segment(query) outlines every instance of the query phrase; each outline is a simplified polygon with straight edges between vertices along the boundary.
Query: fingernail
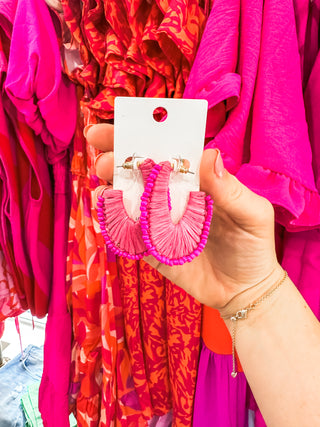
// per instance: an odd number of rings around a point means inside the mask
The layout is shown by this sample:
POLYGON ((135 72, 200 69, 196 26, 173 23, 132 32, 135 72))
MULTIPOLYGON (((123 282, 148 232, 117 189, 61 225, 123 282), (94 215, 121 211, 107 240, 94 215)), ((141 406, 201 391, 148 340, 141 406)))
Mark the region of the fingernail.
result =
POLYGON ((214 168, 216 175, 220 178, 224 177, 223 176, 224 170, 224 166, 220 151, 220 150, 217 149, 218 153, 215 163, 214 168))
POLYGON ((95 125, 93 124, 89 124, 85 126, 83 130, 83 134, 85 138, 87 138, 87 134, 89 129, 93 126, 95 125))

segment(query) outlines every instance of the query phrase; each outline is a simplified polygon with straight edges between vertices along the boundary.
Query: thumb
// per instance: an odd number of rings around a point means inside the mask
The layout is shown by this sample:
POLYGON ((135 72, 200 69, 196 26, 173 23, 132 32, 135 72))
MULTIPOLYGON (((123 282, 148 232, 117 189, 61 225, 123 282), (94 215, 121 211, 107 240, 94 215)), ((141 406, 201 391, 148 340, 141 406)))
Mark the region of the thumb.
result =
POLYGON ((200 179, 201 189, 210 195, 214 201, 215 207, 222 210, 236 222, 245 225, 253 225, 264 220, 268 222, 274 220, 273 207, 266 199, 254 193, 250 190, 224 168, 220 151, 217 149, 206 149, 203 154, 200 167, 200 179))

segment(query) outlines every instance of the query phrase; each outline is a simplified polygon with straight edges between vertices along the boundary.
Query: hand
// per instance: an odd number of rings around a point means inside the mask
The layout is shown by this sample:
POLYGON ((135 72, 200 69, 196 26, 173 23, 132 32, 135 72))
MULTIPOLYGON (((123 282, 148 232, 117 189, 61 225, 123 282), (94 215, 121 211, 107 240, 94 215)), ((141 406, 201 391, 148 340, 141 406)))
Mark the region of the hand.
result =
MULTIPOLYGON (((267 279, 273 274, 273 283, 281 274, 275 253, 274 232, 274 213, 272 205, 265 199, 252 192, 224 169, 220 153, 218 149, 208 149, 203 152, 200 170, 200 179, 201 189, 210 195, 214 201, 214 209, 210 233, 207 244, 203 252, 190 263, 179 266, 170 267, 162 264, 150 255, 144 259, 162 274, 192 295, 200 302, 217 309, 221 309, 233 298, 240 293, 267 279)), ((84 129, 88 143, 105 152, 97 159, 96 168, 99 177, 112 183, 114 157, 113 156, 113 126, 108 124, 100 124, 84 129)), ((96 191, 96 195, 102 192, 100 186, 96 191)))

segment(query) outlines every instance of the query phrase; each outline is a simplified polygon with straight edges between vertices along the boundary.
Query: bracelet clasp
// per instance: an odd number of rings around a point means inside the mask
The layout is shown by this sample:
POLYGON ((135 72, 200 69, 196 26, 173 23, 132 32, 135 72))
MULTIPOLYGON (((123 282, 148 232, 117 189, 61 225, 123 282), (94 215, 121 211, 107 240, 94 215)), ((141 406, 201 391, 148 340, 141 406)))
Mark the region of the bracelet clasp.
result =
POLYGON ((248 309, 244 309, 237 311, 235 315, 230 318, 231 321, 234 321, 242 319, 246 319, 248 315, 248 309))

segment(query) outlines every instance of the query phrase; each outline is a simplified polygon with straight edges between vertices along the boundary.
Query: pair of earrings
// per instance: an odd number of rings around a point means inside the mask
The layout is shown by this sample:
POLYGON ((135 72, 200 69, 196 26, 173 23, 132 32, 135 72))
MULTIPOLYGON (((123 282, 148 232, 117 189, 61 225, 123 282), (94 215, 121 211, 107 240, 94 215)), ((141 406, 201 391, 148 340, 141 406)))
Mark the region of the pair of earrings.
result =
POLYGON ((105 189, 98 199, 97 207, 99 224, 106 244, 115 254, 137 260, 147 255, 152 255, 160 262, 167 265, 181 265, 192 260, 201 253, 205 246, 208 238, 213 210, 213 200, 202 191, 191 191, 185 212, 179 222, 174 224, 171 218, 171 206, 169 190, 169 181, 172 170, 182 173, 190 173, 188 160, 177 159, 174 165, 168 161, 157 164, 150 158, 140 162, 133 158, 129 158, 121 167, 127 169, 138 168, 141 172, 144 183, 144 191, 141 197, 140 214, 139 220, 135 221, 128 216, 123 203, 123 195, 121 190, 115 190, 105 189))

